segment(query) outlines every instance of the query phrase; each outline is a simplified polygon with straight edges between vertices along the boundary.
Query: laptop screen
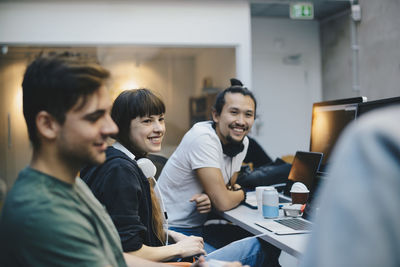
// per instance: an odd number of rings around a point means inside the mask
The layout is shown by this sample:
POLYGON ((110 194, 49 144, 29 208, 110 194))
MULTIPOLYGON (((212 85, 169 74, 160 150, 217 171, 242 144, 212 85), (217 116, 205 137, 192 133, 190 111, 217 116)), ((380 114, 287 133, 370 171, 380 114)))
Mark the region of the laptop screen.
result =
POLYGON ((288 178, 290 180, 293 182, 301 182, 306 185, 310 192, 314 191, 314 185, 315 187, 314 179, 315 177, 322 159, 323 154, 316 152, 309 152, 297 151, 294 159, 292 165, 288 178))

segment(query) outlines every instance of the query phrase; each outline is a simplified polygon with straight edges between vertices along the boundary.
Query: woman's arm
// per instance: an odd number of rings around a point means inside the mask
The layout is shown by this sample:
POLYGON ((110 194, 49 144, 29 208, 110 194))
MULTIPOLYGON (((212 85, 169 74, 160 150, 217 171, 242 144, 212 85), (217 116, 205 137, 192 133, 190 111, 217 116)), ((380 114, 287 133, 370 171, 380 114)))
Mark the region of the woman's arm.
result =
POLYGON ((138 250, 129 252, 129 254, 133 255, 150 260, 155 261, 165 261, 170 260, 176 258, 182 258, 200 254, 206 254, 204 247, 204 243, 202 237, 190 236, 185 236, 180 238, 180 240, 176 243, 171 245, 158 247, 151 247, 144 245, 138 250))

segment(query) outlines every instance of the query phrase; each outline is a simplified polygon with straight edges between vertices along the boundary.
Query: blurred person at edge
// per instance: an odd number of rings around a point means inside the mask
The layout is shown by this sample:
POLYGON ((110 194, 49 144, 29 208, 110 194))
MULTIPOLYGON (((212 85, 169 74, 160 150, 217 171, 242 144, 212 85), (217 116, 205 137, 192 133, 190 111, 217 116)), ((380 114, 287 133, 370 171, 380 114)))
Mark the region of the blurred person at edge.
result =
POLYGON ((398 206, 400 202, 400 126, 399 122, 400 112, 400 107, 392 107, 372 112, 363 116, 348 127, 342 135, 334 152, 326 181, 316 201, 319 209, 315 216, 315 222, 312 235, 300 267, 332 267, 336 266, 373 267, 377 266, 394 267, 400 266, 400 214, 398 206))

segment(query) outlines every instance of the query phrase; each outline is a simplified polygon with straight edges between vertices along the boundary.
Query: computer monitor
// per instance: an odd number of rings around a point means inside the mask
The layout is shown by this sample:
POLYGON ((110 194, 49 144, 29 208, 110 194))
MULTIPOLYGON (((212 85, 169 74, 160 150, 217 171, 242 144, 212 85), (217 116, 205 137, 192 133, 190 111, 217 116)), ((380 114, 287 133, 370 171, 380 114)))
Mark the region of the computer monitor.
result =
POLYGON ((361 103, 358 106, 357 113, 357 117, 359 117, 372 110, 373 110, 389 106, 397 104, 400 104, 400 97, 391 97, 393 98, 389 98, 372 101, 361 103))
POLYGON ((311 128, 310 145, 310 152, 320 152, 324 155, 319 172, 325 172, 332 151, 336 142, 344 128, 352 121, 356 119, 358 104, 366 101, 366 97, 356 97, 350 98, 315 103, 313 104, 311 128))

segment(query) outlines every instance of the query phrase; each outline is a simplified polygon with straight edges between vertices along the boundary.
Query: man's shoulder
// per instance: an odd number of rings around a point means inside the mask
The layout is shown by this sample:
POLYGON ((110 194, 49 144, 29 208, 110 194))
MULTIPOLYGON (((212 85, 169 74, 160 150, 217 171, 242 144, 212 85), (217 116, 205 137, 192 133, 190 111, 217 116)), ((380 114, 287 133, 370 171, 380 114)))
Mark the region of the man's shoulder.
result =
POLYGON ((49 191, 52 187, 48 187, 48 182, 47 177, 43 177, 46 175, 35 171, 29 168, 24 168, 20 173, 17 179, 7 195, 4 208, 4 212, 6 212, 9 205, 10 207, 10 212, 15 213, 19 211, 26 211, 30 210, 35 207, 41 208, 41 207, 45 206, 51 202, 51 196, 49 195, 49 191))
POLYGON ((212 122, 210 121, 203 121, 205 122, 200 122, 195 124, 187 133, 184 137, 182 141, 183 142, 190 143, 194 143, 215 142, 219 142, 219 139, 215 131, 212 127, 212 122))
MULTIPOLYGON (((71 186, 70 192, 68 192, 68 186, 64 189, 48 187, 40 190, 41 185, 36 187, 41 193, 33 193, 34 197, 27 197, 21 196, 22 188, 21 184, 16 184, 15 192, 11 192, 11 198, 6 200, 3 212, 0 219, 0 235, 5 238, 0 241, 0 250, 3 248, 11 253, 25 251, 24 255, 18 256, 29 260, 37 261, 42 263, 44 259, 37 256, 39 251, 46 251, 50 254, 47 260, 58 262, 60 255, 64 255, 70 251, 74 251, 73 257, 80 258, 82 254, 98 252, 98 256, 104 252, 99 252, 99 242, 97 234, 97 229, 94 225, 96 220, 91 209, 87 206, 85 192, 90 189, 85 190, 85 184, 78 178, 77 183, 71 186)), ((10 257, 10 263, 15 258, 0 252, 0 258, 3 256, 10 257)), ((94 259, 100 262, 105 259, 94 259)), ((33 190, 36 188, 29 188, 33 190)))
POLYGON ((68 216, 70 213, 72 218, 74 215, 75 206, 79 207, 73 196, 73 186, 57 180, 30 169, 24 169, 20 174, 14 185, 8 194, 5 201, 3 209, 2 219, 7 220, 12 223, 17 224, 29 223, 32 227, 35 221, 39 222, 43 220, 51 220, 59 216, 68 216))
POLYGON ((4 205, 0 223, 0 232, 8 231, 10 235, 18 235, 21 239, 30 238, 51 239, 53 235, 62 235, 68 232, 75 232, 80 235, 91 233, 90 223, 87 219, 92 215, 79 197, 74 197, 74 194, 66 192, 62 190, 51 188, 41 188, 42 186, 22 188, 21 184, 17 184, 15 190, 8 196, 4 205), (27 194, 27 188, 31 194, 27 194), (32 192, 37 188, 38 192, 32 192))

